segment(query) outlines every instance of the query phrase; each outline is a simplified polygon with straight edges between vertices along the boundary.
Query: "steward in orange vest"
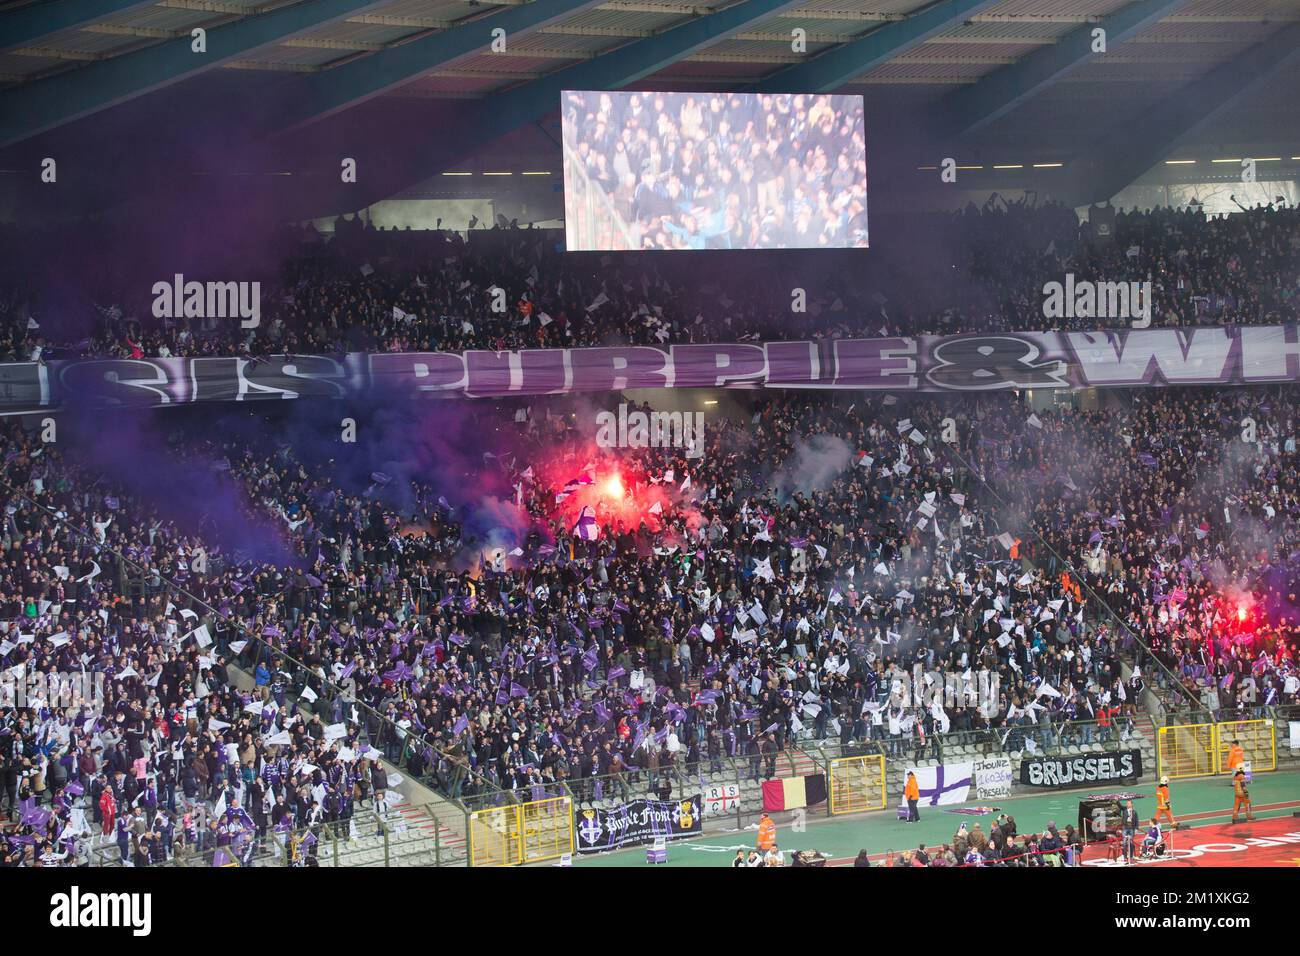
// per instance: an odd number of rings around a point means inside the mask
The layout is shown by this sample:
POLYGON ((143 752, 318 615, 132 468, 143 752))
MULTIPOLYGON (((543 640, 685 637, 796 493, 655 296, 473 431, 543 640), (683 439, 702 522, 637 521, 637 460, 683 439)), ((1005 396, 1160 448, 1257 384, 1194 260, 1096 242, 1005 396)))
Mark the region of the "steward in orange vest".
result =
POLYGON ((1162 776, 1159 784, 1156 789, 1157 808, 1155 819, 1165 819, 1172 828, 1176 828, 1177 824, 1172 814, 1170 799, 1169 776, 1162 776))
POLYGON ((1245 780, 1245 771, 1239 768, 1233 778, 1234 794, 1234 804, 1232 814, 1232 823, 1238 823, 1238 814, 1241 809, 1246 809, 1247 821, 1254 821, 1253 810, 1245 780))

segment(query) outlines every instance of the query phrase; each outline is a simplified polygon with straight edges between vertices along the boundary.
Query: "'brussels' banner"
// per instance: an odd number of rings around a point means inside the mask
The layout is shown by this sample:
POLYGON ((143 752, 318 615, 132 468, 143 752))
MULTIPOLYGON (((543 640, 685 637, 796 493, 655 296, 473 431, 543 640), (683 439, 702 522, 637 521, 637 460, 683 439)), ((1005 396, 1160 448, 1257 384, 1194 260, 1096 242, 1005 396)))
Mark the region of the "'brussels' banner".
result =
POLYGON ((583 809, 577 815, 576 825, 578 853, 590 853, 649 843, 660 836, 668 839, 697 835, 702 832, 702 802, 700 794, 686 799, 674 801, 637 800, 607 809, 583 809))
POLYGON ((1140 750, 1092 752, 1073 756, 1025 758, 1021 761, 1020 779, 1021 785, 1050 788, 1064 788, 1093 783, 1108 783, 1133 780, 1142 776, 1142 756, 1140 750))
POLYGON ((867 389, 889 392, 974 392, 1010 389, 1300 382, 1300 327, 1290 325, 1135 329, 1089 332, 1038 332, 827 340, 820 342, 694 344, 493 351, 276 356, 254 359, 231 357, 140 359, 78 359, 0 364, 0 415, 87 403, 114 407, 171 405, 198 402, 363 397, 368 392, 490 397, 646 388, 741 387, 867 389))

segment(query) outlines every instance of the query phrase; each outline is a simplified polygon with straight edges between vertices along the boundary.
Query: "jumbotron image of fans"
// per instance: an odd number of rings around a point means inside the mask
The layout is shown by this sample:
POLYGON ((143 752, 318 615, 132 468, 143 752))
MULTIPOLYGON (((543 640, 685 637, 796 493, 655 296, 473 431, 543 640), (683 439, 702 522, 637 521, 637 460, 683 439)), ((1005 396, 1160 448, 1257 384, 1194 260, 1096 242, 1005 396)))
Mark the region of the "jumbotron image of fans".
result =
POLYGON ((568 93, 565 98, 566 240, 567 249, 778 248, 866 246, 865 144, 860 96, 769 96, 674 93, 568 93))
POLYGON ((154 871, 159 895, 176 870, 346 868, 565 868, 1067 868, 1119 871, 1296 866, 1300 848, 1300 145, 1300 8, 1290 0, 67 0, 8 0, 0 20, 0 867, 154 871))

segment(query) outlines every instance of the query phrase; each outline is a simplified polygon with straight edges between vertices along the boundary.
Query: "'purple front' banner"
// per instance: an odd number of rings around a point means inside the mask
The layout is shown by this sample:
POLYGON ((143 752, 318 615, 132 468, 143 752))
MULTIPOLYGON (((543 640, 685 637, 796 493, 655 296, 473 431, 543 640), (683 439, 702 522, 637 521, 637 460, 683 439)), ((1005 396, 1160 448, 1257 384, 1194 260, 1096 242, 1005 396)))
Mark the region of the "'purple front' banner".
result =
POLYGON ((1300 328, 1290 325, 1176 328, 1090 332, 1046 332, 828 340, 817 342, 698 344, 524 350, 515 352, 401 353, 245 358, 82 359, 0 364, 0 415, 84 404, 147 407, 202 402, 356 397, 367 393, 481 397, 653 388, 734 387, 866 389, 897 393, 973 392, 1010 389, 1274 383, 1300 381, 1300 328))

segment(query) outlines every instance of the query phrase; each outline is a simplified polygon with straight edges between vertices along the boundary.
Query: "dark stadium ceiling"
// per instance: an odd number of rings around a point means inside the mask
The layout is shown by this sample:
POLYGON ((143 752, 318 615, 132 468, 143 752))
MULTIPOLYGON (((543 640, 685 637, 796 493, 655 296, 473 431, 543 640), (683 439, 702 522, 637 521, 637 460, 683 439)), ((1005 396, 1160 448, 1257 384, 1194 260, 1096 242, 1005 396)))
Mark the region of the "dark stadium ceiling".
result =
MULTIPOLYGON (((451 57, 431 52, 428 69, 411 69, 384 92, 394 97, 487 97, 593 59, 616 56, 625 47, 726 9, 756 9, 749 23, 721 33, 645 78, 646 86, 679 89, 752 88, 798 65, 808 65, 805 78, 822 82, 832 75, 838 91, 875 95, 883 85, 918 105, 976 85, 1091 26, 1107 26, 1133 11, 1127 37, 1110 36, 1113 49, 1055 78, 1058 86, 1042 105, 1050 116, 1052 103, 1079 96, 1155 100, 1300 21, 1298 0, 1156 0, 1010 0, 976 3, 930 3, 913 0, 819 0, 782 4, 741 3, 622 0, 552 4, 563 12, 538 26, 510 29, 505 51, 487 51, 488 32, 510 7, 535 7, 540 3, 415 0, 328 3, 311 0, 54 0, 11 0, 0 7, 0 89, 37 83, 96 64, 126 59, 179 39, 186 43, 194 27, 209 30, 213 52, 202 60, 220 69, 323 74, 343 68, 376 69, 392 51, 440 33, 481 25, 480 49, 451 57), (938 29, 865 69, 817 70, 818 57, 929 10, 939 10, 938 29), (227 56, 218 39, 221 32, 286 12, 299 12, 295 21, 250 38, 227 56), (794 29, 806 30, 806 53, 790 51, 794 29)), ((155 86, 141 60, 141 81, 155 86)))
MULTIPOLYGON (((18 0, 1 4, 0 81, 8 85, 33 82, 91 63, 129 55, 189 34, 197 26, 211 31, 286 8, 321 6, 306 0, 165 0, 161 2, 110 2, 18 0), (20 16, 44 23, 41 33, 16 43, 9 38, 20 16), (53 16, 60 7, 68 26, 53 16)), ((853 77, 843 89, 864 92, 883 84, 904 86, 925 97, 975 82, 1088 24, 1099 24, 1133 4, 1127 0, 1008 0, 987 4, 917 46, 853 77)), ((501 67, 500 54, 480 53, 435 66, 394 92, 403 96, 483 96, 598 56, 733 5, 723 2, 674 2, 670 0, 614 0, 599 4, 571 4, 574 12, 507 45, 508 70, 501 67)), ((798 64, 936 4, 903 0, 810 0, 761 19, 686 56, 651 78, 680 88, 755 83, 792 64, 798 64), (807 30, 807 53, 791 53, 790 34, 795 27, 807 30)), ((1185 82, 1300 19, 1300 4, 1292 0, 1200 0, 1164 4, 1169 13, 1128 40, 1131 47, 1075 80, 1167 85, 1185 82)), ((394 2, 348 4, 355 12, 244 50, 220 65, 224 69, 321 73, 433 34, 487 19, 519 2, 484 3, 401 0, 394 2)))
MULTIPOLYGON (((886 129, 906 139, 905 124, 924 128, 907 163, 951 154, 1005 162, 1072 161, 1106 188, 1118 188, 1191 139, 1204 149, 1247 147, 1300 156, 1300 0, 739 0, 532 0, 525 2, 310 0, 14 0, 0 4, 0 148, 61 136, 98 135, 144 115, 174 117, 183 96, 225 102, 247 142, 280 139, 286 129, 329 141, 318 131, 336 117, 398 117, 455 119, 463 153, 555 113, 559 90, 634 88, 860 92, 866 97, 869 141, 886 129), (190 51, 191 30, 206 29, 208 52, 198 57, 190 51), (1100 25, 1108 33, 1105 55, 1091 51, 1091 31, 1100 25), (506 50, 490 52, 491 30, 506 30, 506 50), (806 30, 806 52, 791 52, 793 30, 806 30)), ((455 159, 427 155, 424 164, 455 159)))

